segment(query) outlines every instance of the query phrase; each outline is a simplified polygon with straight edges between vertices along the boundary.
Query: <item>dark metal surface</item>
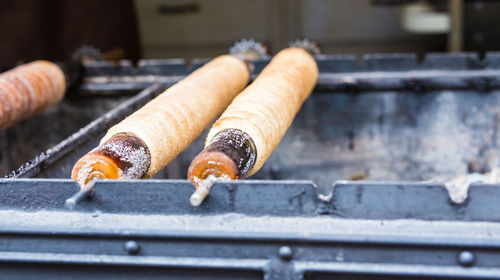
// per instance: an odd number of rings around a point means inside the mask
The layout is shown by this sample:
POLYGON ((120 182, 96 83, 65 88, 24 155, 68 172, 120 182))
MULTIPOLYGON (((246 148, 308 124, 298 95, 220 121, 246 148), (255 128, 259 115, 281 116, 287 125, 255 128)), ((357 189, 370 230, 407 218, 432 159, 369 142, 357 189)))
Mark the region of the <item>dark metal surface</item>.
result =
MULTIPOLYGON (((316 59, 320 72, 320 77, 315 92, 354 92, 396 90, 406 90, 417 92, 451 89, 471 89, 481 91, 500 88, 500 55, 496 52, 488 52, 483 61, 474 53, 465 53, 451 54, 433 53, 427 54, 422 62, 418 61, 415 54, 365 54, 359 62, 355 55, 317 55, 316 59)), ((86 65, 86 77, 79 90, 83 92, 98 92, 110 94, 114 92, 140 90, 155 82, 172 83, 182 78, 182 76, 198 68, 210 59, 196 59, 191 62, 191 67, 187 67, 183 60, 142 60, 137 67, 133 67, 131 63, 126 61, 116 64, 108 62, 94 62, 86 65)), ((254 62, 256 76, 265 66, 270 59, 261 59, 254 62)))
MULTIPOLYGON (((192 207, 188 200, 194 188, 188 180, 154 180, 114 181, 98 181, 95 185, 95 193, 90 200, 84 200, 77 205, 75 210, 88 212, 99 211, 114 213, 177 215, 182 214, 215 214, 233 212, 252 216, 259 215, 286 216, 310 216, 315 215, 321 203, 311 182, 285 181, 248 181, 220 183, 215 184, 210 195, 201 208, 192 207), (278 201, 274 200, 280 196, 284 198, 278 201)), ((53 180, 8 179, 0 181, 1 188, 0 193, 0 209, 22 209, 31 211, 48 210, 65 210, 64 201, 79 188, 73 180, 53 180)))
MULTIPOLYGON (((54 277, 61 279, 138 279, 282 279, 418 279, 485 279, 498 279, 500 271, 497 266, 499 259, 499 248, 476 246, 470 243, 464 246, 459 237, 445 245, 405 244, 397 241, 389 242, 377 237, 362 242, 340 236, 318 237, 313 234, 309 237, 289 235, 285 241, 278 232, 255 236, 250 233, 235 233, 223 232, 212 234, 193 229, 186 233, 165 231, 160 235, 153 236, 132 232, 118 231, 112 234, 100 234, 81 232, 66 232, 60 231, 51 233, 29 232, 22 234, 0 233, 3 243, 0 247, 4 252, 0 255, 0 266, 4 277, 11 279, 26 279, 36 274, 39 280, 54 277), (464 266, 457 262, 464 247, 473 252, 477 260, 472 266, 464 266), (142 248, 137 253, 131 254, 123 247, 133 241, 142 248), (280 258, 283 245, 289 247, 294 253, 289 260, 280 258)), ((206 217, 210 222, 213 217, 206 217)))
MULTIPOLYGON (((451 202, 443 185, 419 183, 342 182, 333 185, 332 193, 326 195, 317 192, 317 188, 313 182, 292 180, 247 180, 228 182, 217 182, 213 187, 209 196, 200 208, 192 207, 188 200, 193 190, 192 184, 186 180, 155 180, 115 181, 96 181, 94 195, 89 199, 84 199, 74 210, 86 212, 100 211, 110 213, 178 215, 212 215, 224 213, 235 213, 249 216, 300 217, 328 216, 336 218, 377 220, 411 219, 427 220, 500 222, 500 204, 495 202, 500 195, 500 188, 495 185, 476 184, 471 187, 469 197, 466 203, 458 205, 451 202)), ((64 201, 79 188, 74 181, 67 179, 5 179, 0 181, 0 209, 20 209, 28 211, 66 211, 64 201)))
MULTIPOLYGON (((500 279, 500 224, 488 222, 434 221, 378 218, 374 220, 339 218, 334 212, 324 212, 324 208, 337 208, 339 202, 335 200, 329 203, 319 200, 311 182, 243 181, 216 184, 206 202, 200 207, 190 207, 188 199, 193 187, 187 181, 151 180, 97 182, 95 196, 72 211, 64 210, 63 199, 77 188, 75 182, 68 180, 47 180, 5 179, 0 183, 0 237, 0 266, 3 276, 9 279, 26 279, 36 274, 40 280, 55 277, 59 279, 108 279, 112 277, 119 279, 156 279, 160 277, 199 279, 347 279, 425 279, 500 279)), ((358 205, 350 203, 347 207, 358 208, 372 207, 362 203, 358 205)), ((337 193, 350 192, 338 187, 337 193)))
POLYGON ((361 219, 410 219, 433 220, 446 220, 469 221, 476 220, 500 222, 500 209, 494 209, 498 205, 497 200, 500 196, 500 189, 499 185, 479 184, 472 184, 469 190, 468 200, 463 204, 455 204, 449 198, 447 190, 442 184, 401 182, 402 183, 364 182, 342 182, 334 184, 331 196, 333 210, 332 214, 336 214, 341 217, 361 219))

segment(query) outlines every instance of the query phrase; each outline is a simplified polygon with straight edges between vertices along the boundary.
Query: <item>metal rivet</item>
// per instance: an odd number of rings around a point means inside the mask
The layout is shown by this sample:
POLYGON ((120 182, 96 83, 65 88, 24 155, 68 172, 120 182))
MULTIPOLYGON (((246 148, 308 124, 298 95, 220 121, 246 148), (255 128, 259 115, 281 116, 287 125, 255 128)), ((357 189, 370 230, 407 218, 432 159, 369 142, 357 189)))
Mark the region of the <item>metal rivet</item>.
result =
POLYGON ((140 250, 140 246, 136 241, 130 240, 131 241, 127 241, 124 245, 124 248, 127 253, 131 255, 133 255, 137 254, 140 250))
POLYGON ((465 266, 471 266, 473 265, 475 261, 475 257, 473 253, 469 251, 463 251, 459 253, 458 257, 458 261, 460 265, 465 266))
POLYGON ((288 246, 283 246, 279 248, 279 250, 278 254, 281 259, 286 260, 290 260, 292 258, 293 254, 293 250, 288 246))

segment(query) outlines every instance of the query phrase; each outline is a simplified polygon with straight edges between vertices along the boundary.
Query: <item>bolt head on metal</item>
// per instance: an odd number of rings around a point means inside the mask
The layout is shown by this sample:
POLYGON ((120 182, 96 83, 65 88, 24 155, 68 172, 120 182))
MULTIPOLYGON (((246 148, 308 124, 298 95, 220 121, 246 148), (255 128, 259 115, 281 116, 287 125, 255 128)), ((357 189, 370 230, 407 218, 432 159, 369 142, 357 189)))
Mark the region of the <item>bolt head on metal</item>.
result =
POLYGON ((140 250, 140 246, 136 241, 130 240, 131 241, 127 241, 124 245, 124 248, 127 253, 131 255, 133 255, 137 254, 140 250))
POLYGON ((459 253, 458 257, 458 261, 460 265, 465 266, 471 266, 473 265, 475 261, 475 257, 473 253, 469 251, 463 251, 459 253))
POLYGON ((283 246, 279 248, 279 250, 278 254, 280 258, 284 260, 288 260, 292 259, 293 255, 293 251, 291 247, 287 246, 283 246))

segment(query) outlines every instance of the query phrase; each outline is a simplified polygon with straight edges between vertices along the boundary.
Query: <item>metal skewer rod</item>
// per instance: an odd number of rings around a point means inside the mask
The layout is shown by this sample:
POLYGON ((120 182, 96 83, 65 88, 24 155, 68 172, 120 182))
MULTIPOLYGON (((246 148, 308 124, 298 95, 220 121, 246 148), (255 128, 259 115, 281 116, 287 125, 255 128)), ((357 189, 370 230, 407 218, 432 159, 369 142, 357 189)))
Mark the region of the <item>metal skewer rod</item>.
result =
POLYGON ((197 187, 195 191, 190 197, 190 204, 193 206, 199 206, 204 200, 208 194, 213 184, 217 181, 217 177, 215 175, 211 174, 197 187))
POLYGON ((71 209, 72 209, 85 197, 89 197, 91 194, 94 188, 95 184, 98 179, 99 178, 95 178, 92 180, 84 186, 77 192, 72 196, 65 201, 65 207, 71 209))

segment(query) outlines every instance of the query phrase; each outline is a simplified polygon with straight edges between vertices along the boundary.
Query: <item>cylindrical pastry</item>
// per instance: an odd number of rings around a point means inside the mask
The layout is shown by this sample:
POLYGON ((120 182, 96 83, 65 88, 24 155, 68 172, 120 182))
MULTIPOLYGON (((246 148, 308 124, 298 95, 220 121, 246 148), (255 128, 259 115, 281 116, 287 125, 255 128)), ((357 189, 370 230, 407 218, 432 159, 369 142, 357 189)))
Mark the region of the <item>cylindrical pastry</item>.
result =
POLYGON ((144 175, 149 167, 151 160, 151 156, 145 143, 140 139, 132 135, 124 133, 118 133, 105 142, 94 149, 79 160, 73 168, 72 174, 72 178, 76 180, 80 186, 84 186, 95 178, 104 179, 111 179, 130 178, 128 179, 140 178, 144 175))
POLYGON ((48 107, 58 103, 64 96, 66 89, 66 83, 64 74, 60 67, 53 63, 46 61, 35 61, 14 68, 1 74, 0 75, 0 130, 4 129, 17 122, 27 118, 42 111, 48 107))
POLYGON ((289 48, 278 53, 252 84, 239 94, 212 127, 206 139, 205 149, 193 160, 188 171, 188 177, 197 187, 207 178, 211 175, 221 179, 236 179, 250 176, 259 170, 283 137, 306 98, 310 95, 318 77, 318 69, 315 61, 312 56, 302 49, 296 48, 289 48))
POLYGON ((75 165, 72 172, 72 178, 77 180, 81 186, 87 183, 95 177, 109 179, 125 178, 129 179, 140 178, 150 178, 163 168, 191 143, 228 105, 232 100, 248 83, 250 75, 245 62, 233 56, 224 55, 216 58, 171 87, 137 111, 118 124, 109 129, 98 147, 80 159, 75 165))

